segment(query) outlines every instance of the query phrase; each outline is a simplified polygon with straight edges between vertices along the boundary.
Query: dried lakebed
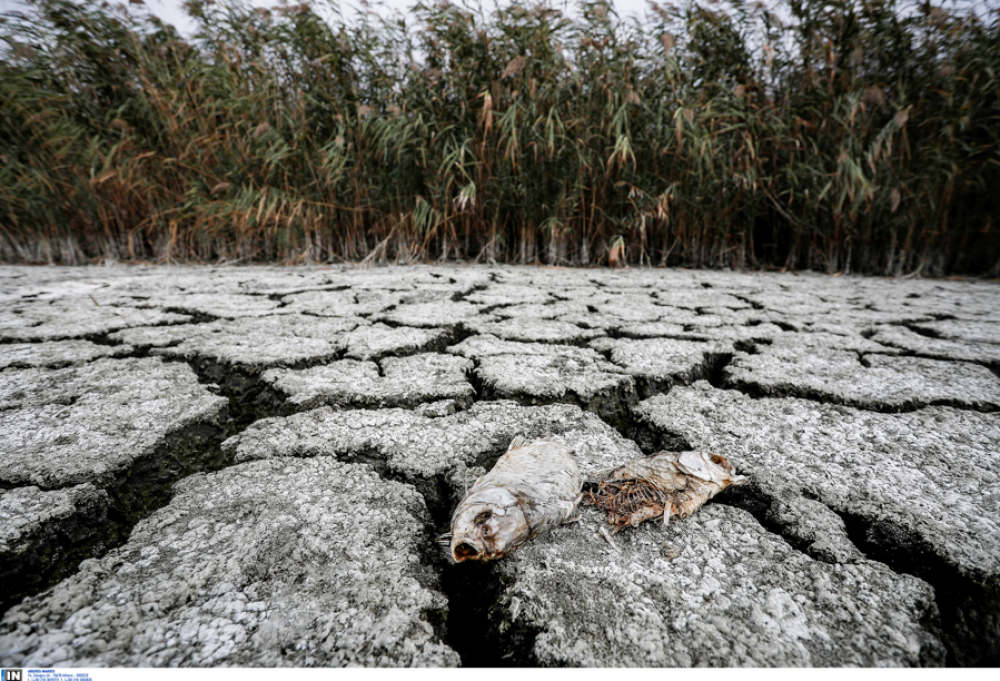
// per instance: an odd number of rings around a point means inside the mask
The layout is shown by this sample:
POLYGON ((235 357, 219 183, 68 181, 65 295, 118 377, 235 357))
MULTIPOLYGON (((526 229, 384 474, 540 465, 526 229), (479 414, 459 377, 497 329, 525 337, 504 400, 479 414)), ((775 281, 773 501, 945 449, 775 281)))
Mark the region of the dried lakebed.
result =
POLYGON ((422 266, 384 269, 241 267, 0 268, 0 666, 389 666, 998 665, 1000 654, 1000 286, 993 282, 877 279, 703 271, 422 266), (584 505, 580 522, 561 526, 496 563, 449 565, 432 539, 446 529, 454 505, 518 435, 555 438, 570 447, 585 474, 664 449, 698 449, 723 454, 752 483, 725 491, 690 519, 626 530, 610 546, 599 535, 603 514, 584 505))

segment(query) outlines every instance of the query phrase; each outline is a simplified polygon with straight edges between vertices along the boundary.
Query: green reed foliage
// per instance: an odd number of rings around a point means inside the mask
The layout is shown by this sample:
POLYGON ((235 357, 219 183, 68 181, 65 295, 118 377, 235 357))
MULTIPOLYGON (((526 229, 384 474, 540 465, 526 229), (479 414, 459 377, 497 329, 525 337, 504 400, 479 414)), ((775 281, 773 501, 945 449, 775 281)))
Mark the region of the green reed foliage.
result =
POLYGON ((622 21, 602 2, 582 2, 577 20, 546 6, 482 9, 451 4, 417 5, 406 20, 363 13, 344 18, 333 5, 295 5, 266 10, 191 0, 186 7, 199 28, 189 40, 150 15, 58 0, 33 0, 31 16, 5 15, 0 29, 5 46, 0 65, 0 256, 8 260, 65 262, 117 259, 316 262, 454 259, 562 264, 631 263, 794 268, 898 274, 999 271, 1000 263, 1000 19, 887 0, 784 0, 781 14, 737 0, 724 12, 714 5, 655 6, 645 21, 622 21))

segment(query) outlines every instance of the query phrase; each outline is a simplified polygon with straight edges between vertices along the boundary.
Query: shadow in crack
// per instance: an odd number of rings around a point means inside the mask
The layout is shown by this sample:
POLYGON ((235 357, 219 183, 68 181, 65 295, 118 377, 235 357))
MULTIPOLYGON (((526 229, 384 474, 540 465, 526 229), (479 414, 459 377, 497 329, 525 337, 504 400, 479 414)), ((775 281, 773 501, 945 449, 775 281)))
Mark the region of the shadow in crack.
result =
POLYGON ((939 555, 921 535, 887 519, 875 519, 834 509, 844 520, 850 539, 868 558, 884 563, 894 571, 915 576, 928 582, 933 587, 942 622, 942 639, 948 649, 950 665, 988 667, 1000 665, 1000 579, 982 574, 969 574, 939 555))

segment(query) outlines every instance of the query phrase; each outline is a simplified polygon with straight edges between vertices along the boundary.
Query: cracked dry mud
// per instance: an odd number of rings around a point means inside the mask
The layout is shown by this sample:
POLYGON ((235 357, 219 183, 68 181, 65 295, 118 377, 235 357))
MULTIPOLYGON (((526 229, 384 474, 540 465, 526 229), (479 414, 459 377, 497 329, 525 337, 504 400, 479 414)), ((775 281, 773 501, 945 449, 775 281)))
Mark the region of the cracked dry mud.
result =
POLYGON ((420 266, 382 269, 243 267, 0 268, 0 666, 389 666, 998 665, 1000 656, 1000 289, 995 282, 874 279, 700 271, 420 266), (451 565, 432 540, 447 528, 453 506, 518 435, 565 442, 586 474, 664 449, 701 449, 724 455, 751 483, 725 491, 689 519, 625 530, 609 545, 598 533, 604 518, 595 507, 581 506, 581 521, 554 529, 496 563, 451 565))

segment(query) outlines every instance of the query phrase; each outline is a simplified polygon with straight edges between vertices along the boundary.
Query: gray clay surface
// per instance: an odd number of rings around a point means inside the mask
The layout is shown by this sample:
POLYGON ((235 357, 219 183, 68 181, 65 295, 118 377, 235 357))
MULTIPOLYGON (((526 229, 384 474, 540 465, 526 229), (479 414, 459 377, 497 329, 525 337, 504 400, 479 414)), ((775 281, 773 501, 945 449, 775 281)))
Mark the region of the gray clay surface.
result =
POLYGON ((262 380, 286 396, 287 402, 296 412, 326 405, 349 407, 413 407, 427 402, 450 401, 458 408, 470 407, 476 392, 466 376, 474 364, 469 360, 459 357, 434 353, 401 357, 388 357, 378 362, 346 359, 302 370, 280 369, 269 370, 262 375, 262 380))
POLYGON ((37 367, 56 368, 73 365, 80 365, 102 357, 120 357, 132 355, 135 349, 127 345, 99 345, 86 340, 65 340, 36 343, 11 343, 3 346, 3 352, 0 356, 0 369, 37 367))
POLYGON ((833 565, 810 558, 768 532, 747 512, 715 503, 668 528, 652 522, 617 535, 614 550, 596 534, 601 520, 591 508, 579 526, 565 526, 529 545, 498 568, 507 585, 500 596, 511 620, 540 630, 531 651, 540 663, 550 665, 615 666, 910 666, 944 663, 944 647, 923 625, 935 609, 931 587, 916 578, 895 574, 883 565, 867 561, 833 565))
POLYGON ((382 480, 369 468, 326 459, 258 461, 207 476, 194 476, 180 483, 172 502, 136 527, 128 543, 101 559, 84 562, 79 572, 47 593, 11 610, 0 627, 0 664, 55 667, 134 666, 453 666, 459 657, 438 639, 427 617, 445 609, 447 599, 433 587, 434 575, 420 560, 420 544, 426 542, 427 513, 422 499, 410 486, 382 480))
POLYGON ((48 490, 86 482, 104 485, 138 459, 149 455, 168 433, 199 423, 218 421, 226 407, 226 399, 208 392, 187 365, 163 362, 157 358, 102 359, 86 365, 53 370, 43 369, 8 370, 0 373, 0 405, 7 409, 4 413, 5 426, 0 436, 0 481, 5 485, 36 485, 48 490))
POLYGON ((976 364, 876 354, 871 351, 899 352, 894 348, 872 347, 878 345, 862 338, 830 337, 826 334, 789 334, 776 338, 772 344, 756 346, 754 354, 739 352, 725 370, 726 384, 769 396, 801 396, 870 409, 896 411, 940 404, 987 410, 1000 409, 1000 379, 987 368, 976 364), (809 341, 811 336, 827 336, 822 343, 809 341))
POLYGON ((891 280, 795 273, 450 266, 0 267, 0 664, 5 667, 172 666, 924 666, 1000 665, 1000 285, 989 281, 891 280), (662 450, 704 449, 728 458, 749 483, 724 491, 690 518, 627 529, 608 540, 598 532, 607 522, 592 505, 579 507, 580 520, 535 537, 511 555, 489 564, 449 564, 433 538, 447 531, 455 505, 519 435, 567 444, 585 475, 662 450))

